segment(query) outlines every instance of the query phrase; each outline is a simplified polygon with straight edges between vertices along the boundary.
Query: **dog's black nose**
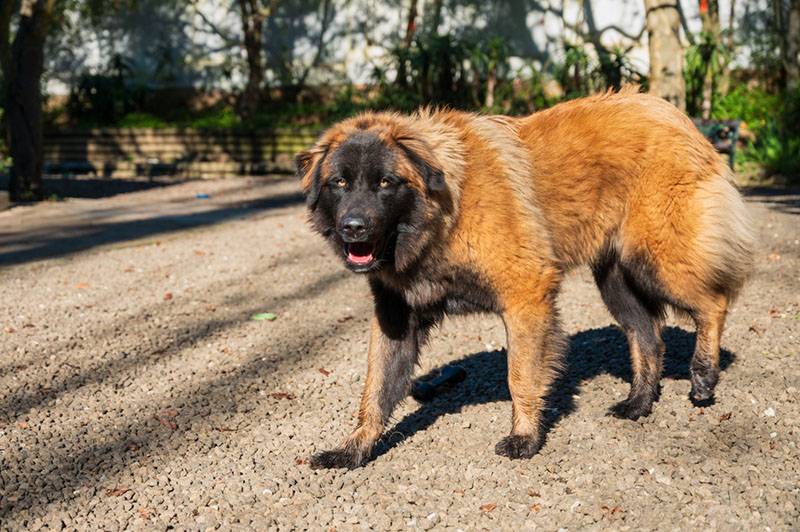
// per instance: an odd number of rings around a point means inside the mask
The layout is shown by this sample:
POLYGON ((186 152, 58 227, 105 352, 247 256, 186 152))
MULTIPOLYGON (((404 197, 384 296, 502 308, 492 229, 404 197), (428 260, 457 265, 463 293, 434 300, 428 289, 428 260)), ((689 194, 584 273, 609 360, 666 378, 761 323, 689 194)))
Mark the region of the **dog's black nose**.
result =
POLYGON ((347 216, 342 222, 342 231, 344 235, 350 238, 359 238, 367 231, 366 222, 363 218, 355 216, 347 216))

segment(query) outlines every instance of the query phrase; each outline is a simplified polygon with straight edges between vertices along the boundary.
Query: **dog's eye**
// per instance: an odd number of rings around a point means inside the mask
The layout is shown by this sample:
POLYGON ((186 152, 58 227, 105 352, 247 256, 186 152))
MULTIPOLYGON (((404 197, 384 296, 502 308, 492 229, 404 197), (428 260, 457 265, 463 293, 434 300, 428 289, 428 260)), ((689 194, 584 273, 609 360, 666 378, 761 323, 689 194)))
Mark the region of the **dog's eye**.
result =
POLYGON ((334 180, 334 184, 339 187, 341 188, 346 187, 347 183, 346 179, 339 177, 334 180))
POLYGON ((385 178, 382 178, 379 184, 380 188, 386 188, 392 185, 392 183, 389 179, 385 178))

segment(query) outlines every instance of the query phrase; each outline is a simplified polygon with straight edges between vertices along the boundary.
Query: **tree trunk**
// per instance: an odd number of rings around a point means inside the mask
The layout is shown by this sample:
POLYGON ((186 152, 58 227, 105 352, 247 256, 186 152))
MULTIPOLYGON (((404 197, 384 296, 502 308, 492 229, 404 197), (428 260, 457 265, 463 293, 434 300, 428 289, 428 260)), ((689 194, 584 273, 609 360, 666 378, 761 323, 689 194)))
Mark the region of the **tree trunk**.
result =
POLYGON ((494 106, 495 98, 495 91, 497 83, 497 67, 490 67, 487 72, 486 93, 485 100, 484 104, 485 108, 490 109, 494 106))
POLYGON ((246 86, 239 103, 240 114, 245 117, 251 117, 257 110, 261 100, 264 75, 262 55, 262 40, 263 24, 266 17, 265 11, 261 8, 259 0, 238 0, 241 15, 244 38, 243 43, 246 55, 247 71, 248 78, 246 86))
POLYGON ((0 67, 3 73, 3 82, 5 83, 9 71, 10 59, 10 24, 14 9, 14 0, 0 0, 0 67))
POLYGON ((718 93, 723 95, 728 93, 730 88, 730 68, 728 68, 730 60, 734 57, 735 47, 735 38, 734 40, 735 27, 736 0, 730 0, 729 13, 729 20, 725 44, 726 54, 728 63, 722 66, 722 70, 719 74, 717 82, 718 93))
POLYGON ((430 11, 430 25, 429 30, 430 34, 435 36, 438 35, 439 27, 441 23, 443 6, 443 0, 433 0, 433 2, 430 11))
POLYGON ((482 104, 480 96, 481 96, 482 82, 481 74, 480 70, 477 65, 476 62, 472 61, 472 68, 471 66, 472 73, 472 77, 473 81, 471 85, 472 98, 474 105, 478 107, 482 104))
POLYGON ((12 201, 22 201, 39 200, 44 197, 42 178, 43 154, 42 145, 42 104, 41 83, 44 63, 44 48, 50 11, 52 6, 52 1, 44 0, 23 0, 21 7, 17 32, 10 50, 5 78, 6 82, 6 122, 8 133, 10 154, 12 158, 9 192, 12 201))
POLYGON ((784 57, 784 66, 786 73, 786 85, 788 90, 793 91, 797 90, 800 86, 800 0, 791 0, 788 15, 784 57))
POLYGON ((408 84, 407 75, 407 64, 409 57, 409 50, 411 46, 416 28, 417 6, 419 0, 410 0, 410 3, 406 23, 405 33, 403 39, 403 46, 398 55, 399 63, 398 61, 397 77, 396 81, 400 87, 406 89, 408 84))
MULTIPOLYGON (((716 73, 719 61, 719 54, 717 49, 712 48, 707 51, 707 57, 704 57, 705 61, 705 74, 703 84, 703 98, 701 106, 701 115, 703 119, 710 120, 713 107, 713 101, 716 78, 716 73)), ((720 43, 720 33, 719 8, 717 0, 701 0, 701 4, 700 11, 702 19, 703 31, 705 35, 703 41, 713 43, 714 47, 718 48, 720 43)))
POLYGON ((411 0, 408 13, 406 25, 406 31, 404 39, 404 44, 405 48, 410 48, 414 35, 416 31, 416 20, 418 12, 418 0, 411 0))
POLYGON ((735 35, 736 6, 736 0, 730 0, 729 13, 728 33, 727 40, 727 46, 732 53, 735 43, 734 35, 735 35))
POLYGON ((650 92, 670 101, 680 109, 685 111, 685 88, 683 74, 683 48, 680 41, 680 17, 678 9, 677 0, 645 0, 646 17, 649 45, 650 67, 650 92))

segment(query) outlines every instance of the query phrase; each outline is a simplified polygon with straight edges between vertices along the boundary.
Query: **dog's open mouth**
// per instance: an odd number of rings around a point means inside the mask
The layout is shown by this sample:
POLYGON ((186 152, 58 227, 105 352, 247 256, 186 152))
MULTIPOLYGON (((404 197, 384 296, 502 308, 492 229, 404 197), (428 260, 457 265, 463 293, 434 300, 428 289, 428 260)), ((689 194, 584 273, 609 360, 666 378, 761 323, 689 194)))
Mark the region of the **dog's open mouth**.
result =
POLYGON ((368 266, 374 262, 375 258, 375 244, 367 242, 353 242, 351 243, 346 243, 345 248, 348 262, 356 266, 363 267, 368 266))

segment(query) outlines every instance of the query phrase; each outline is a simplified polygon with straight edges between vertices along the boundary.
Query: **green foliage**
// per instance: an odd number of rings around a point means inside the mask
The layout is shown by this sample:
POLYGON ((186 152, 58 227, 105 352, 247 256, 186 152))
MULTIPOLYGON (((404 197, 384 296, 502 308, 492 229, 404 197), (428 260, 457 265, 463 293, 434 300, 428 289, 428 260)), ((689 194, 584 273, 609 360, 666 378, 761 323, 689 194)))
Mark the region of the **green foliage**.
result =
POLYGON ((781 54, 781 41, 786 33, 775 18, 772 4, 781 0, 773 0, 769 2, 744 2, 745 11, 738 20, 737 42, 743 47, 747 48, 749 57, 747 69, 751 78, 759 80, 764 87, 773 88, 779 87, 784 70, 781 54))
POLYGON ((378 87, 378 94, 374 103, 377 108, 410 111, 422 105, 447 105, 455 107, 465 107, 470 104, 466 66, 470 51, 465 41, 448 35, 426 35, 415 40, 411 47, 397 46, 390 51, 389 60, 386 68, 375 67, 373 75, 378 87), (389 79, 391 70, 395 73, 394 79, 389 79))
POLYGON ((86 73, 80 76, 78 83, 72 87, 67 105, 67 114, 77 122, 92 125, 104 125, 116 123, 129 113, 137 111, 140 107, 145 95, 145 88, 131 84, 128 80, 130 68, 126 59, 119 55, 114 55, 104 72, 97 74, 86 73))
POLYGON ((686 92, 686 107, 687 113, 691 116, 697 116, 701 113, 703 84, 705 79, 705 64, 699 46, 692 45, 687 48, 684 58, 684 80, 686 92))
POLYGON ((740 119, 746 122, 749 128, 753 131, 763 129, 779 110, 781 105, 781 96, 777 94, 772 94, 761 88, 756 87, 750 88, 740 84, 728 94, 719 98, 718 104, 714 111, 713 118, 718 119, 740 119))
POLYGON ((628 54, 630 50, 620 47, 599 49, 597 44, 596 48, 598 55, 598 63, 596 70, 604 83, 604 88, 613 88, 617 90, 627 83, 632 83, 641 84, 646 90, 647 84, 647 78, 636 69, 628 54))
POLYGON ((687 49, 684 59, 684 75, 686 90, 686 111, 691 116, 698 116, 702 113, 703 92, 707 77, 711 80, 712 100, 712 108, 717 105, 717 89, 719 80, 726 70, 731 58, 731 52, 720 37, 708 32, 701 32, 696 42, 687 49))
POLYGON ((505 39, 498 37, 473 40, 446 35, 422 35, 408 48, 401 46, 391 49, 390 60, 386 66, 374 69, 374 78, 378 87, 378 96, 371 103, 374 108, 410 111, 422 105, 445 105, 456 108, 477 109, 487 112, 524 113, 550 106, 555 103, 544 96, 544 76, 552 76, 563 88, 566 98, 575 98, 627 83, 646 84, 646 78, 636 70, 628 56, 628 50, 618 48, 598 50, 598 59, 588 53, 585 45, 566 42, 563 62, 548 65, 543 69, 529 63, 530 74, 524 77, 513 75, 509 66, 511 52, 505 39), (494 104, 486 109, 487 92, 494 89, 494 104))
MULTIPOLYGON (((118 127, 145 128, 168 128, 172 127, 211 130, 236 129, 265 129, 290 126, 318 126, 328 124, 352 115, 371 106, 363 96, 355 91, 352 86, 348 85, 335 93, 332 98, 325 99, 315 95, 296 101, 277 100, 263 104, 260 110, 248 119, 242 119, 231 104, 220 104, 201 111, 192 111, 188 109, 176 110, 168 115, 157 114, 141 111, 129 112, 116 121, 99 123, 83 120, 79 124, 83 126, 101 125, 118 127)), ((53 115, 59 114, 56 110, 53 115)))
POLYGON ((564 41, 564 61, 553 66, 554 76, 563 89, 567 100, 589 94, 595 91, 600 84, 600 80, 596 77, 596 70, 592 64, 592 60, 584 46, 564 41))
POLYGON ((524 77, 520 76, 509 82, 501 82, 496 92, 497 112, 512 115, 526 115, 549 107, 559 102, 558 98, 551 98, 546 95, 544 87, 546 80, 542 73, 531 62, 527 65, 531 75, 524 77))
POLYGON ((741 119, 751 134, 744 137, 745 147, 737 152, 737 163, 754 163, 762 168, 767 175, 778 174, 791 179, 800 179, 800 92, 791 94, 781 90, 783 67, 780 54, 782 34, 773 12, 770 2, 744 4, 745 13, 738 18, 737 31, 733 36, 726 29, 719 35, 706 31, 700 33, 685 54, 685 77, 687 104, 687 114, 698 117, 703 111, 704 91, 710 91, 711 117, 717 119, 741 119), (729 72, 737 45, 748 50, 748 66, 729 72), (724 94, 721 89, 737 79, 736 87, 724 94))
POLYGON ((465 47, 473 73, 472 86, 474 106, 479 107, 484 106, 486 111, 494 113, 503 112, 502 101, 494 98, 494 104, 490 106, 487 100, 487 95, 491 90, 494 97, 497 93, 497 84, 508 78, 509 70, 508 62, 510 51, 505 39, 497 36, 486 40, 481 40, 476 43, 465 43, 465 47))
POLYGON ((645 76, 636 70, 628 55, 629 50, 621 48, 605 48, 596 43, 595 48, 597 55, 596 59, 588 52, 589 48, 586 44, 564 41, 564 61, 553 65, 552 69, 554 77, 562 87, 567 99, 571 99, 584 96, 611 88, 618 89, 625 83, 636 83, 645 86, 647 81, 645 76))
POLYGON ((510 50, 504 38, 495 36, 491 38, 473 43, 465 42, 462 45, 465 49, 473 66, 481 75, 485 76, 493 70, 500 79, 508 76, 508 59, 510 55, 510 50))
POLYGON ((726 95, 718 98, 713 117, 719 119, 740 119, 744 121, 754 137, 738 155, 741 162, 754 162, 762 166, 770 174, 777 174, 796 179, 800 178, 800 91, 775 93, 771 93, 762 88, 741 85, 726 95))
POLYGON ((133 112, 125 115, 118 123, 119 127, 134 128, 151 128, 156 129, 169 127, 169 124, 161 118, 151 114, 142 112, 133 112))
POLYGON ((177 121, 177 125, 191 128, 202 129, 227 129, 241 126, 242 120, 233 108, 224 106, 212 109, 198 116, 177 121))
POLYGON ((0 156, 0 175, 7 175, 11 168, 12 164, 12 160, 10 156, 4 154, 8 153, 7 149, 4 145, 0 150, 0 154, 1 153, 5 155, 0 156))

